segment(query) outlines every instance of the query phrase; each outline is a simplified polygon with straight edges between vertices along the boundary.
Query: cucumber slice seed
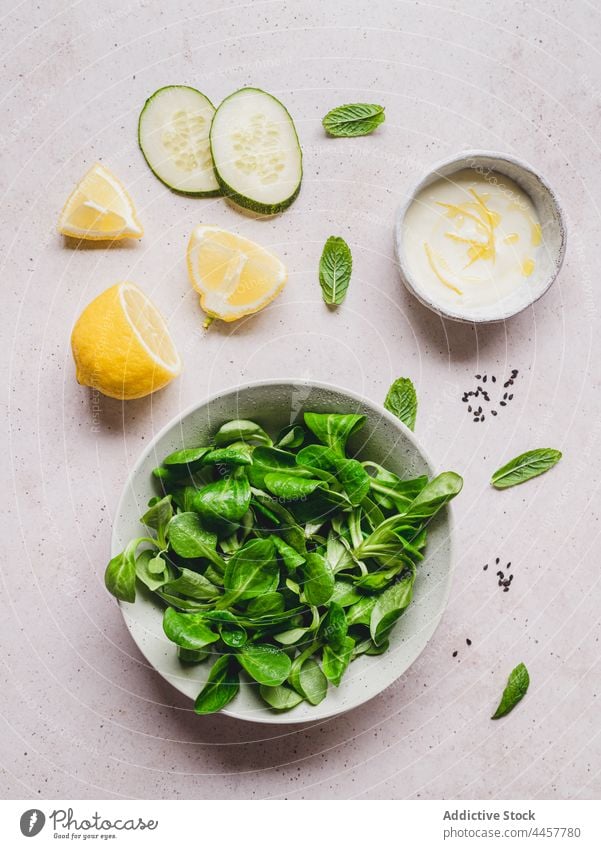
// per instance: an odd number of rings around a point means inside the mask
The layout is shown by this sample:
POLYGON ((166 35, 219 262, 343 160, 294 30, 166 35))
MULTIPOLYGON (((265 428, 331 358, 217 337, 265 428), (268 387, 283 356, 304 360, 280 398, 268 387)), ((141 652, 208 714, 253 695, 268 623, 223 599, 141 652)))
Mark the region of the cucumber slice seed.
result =
POLYGON ((224 193, 240 206, 264 214, 273 214, 285 210, 294 200, 299 193, 302 177, 302 153, 293 120, 281 101, 257 88, 243 88, 226 98, 216 110, 210 130, 210 144, 216 178, 224 193))
POLYGON ((148 165, 158 179, 174 191, 197 196, 217 196, 221 194, 214 172, 209 140, 210 127, 215 111, 211 102, 205 95, 193 88, 181 85, 162 87, 148 98, 140 114, 138 128, 139 145, 148 165))

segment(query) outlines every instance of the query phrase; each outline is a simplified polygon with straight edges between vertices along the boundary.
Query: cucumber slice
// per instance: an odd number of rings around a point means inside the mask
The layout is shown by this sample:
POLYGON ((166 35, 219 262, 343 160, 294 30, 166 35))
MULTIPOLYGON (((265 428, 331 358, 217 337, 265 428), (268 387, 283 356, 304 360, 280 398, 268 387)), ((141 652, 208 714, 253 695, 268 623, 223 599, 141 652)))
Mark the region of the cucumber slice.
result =
POLYGON ((215 112, 210 133, 210 145, 217 179, 224 193, 240 206, 263 214, 273 214, 285 210, 298 195, 302 177, 302 153, 294 124, 290 115, 281 102, 271 95, 257 88, 244 88, 235 92, 224 100, 215 112))
POLYGON ((211 102, 204 94, 188 86, 178 85, 161 88, 148 98, 140 114, 138 128, 139 145, 150 168, 158 179, 175 191, 194 196, 217 196, 221 194, 214 173, 209 141, 209 131, 215 110, 211 102))

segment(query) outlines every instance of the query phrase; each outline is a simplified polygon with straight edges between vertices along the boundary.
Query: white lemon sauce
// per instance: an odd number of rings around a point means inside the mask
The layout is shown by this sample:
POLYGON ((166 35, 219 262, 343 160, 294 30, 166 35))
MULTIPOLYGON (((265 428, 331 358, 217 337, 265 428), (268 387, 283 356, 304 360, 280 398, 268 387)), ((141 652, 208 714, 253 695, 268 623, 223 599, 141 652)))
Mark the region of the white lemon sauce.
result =
POLYGON ((419 192, 409 207, 404 221, 403 244, 407 264, 416 285, 428 299, 444 307, 458 309, 467 314, 516 296, 520 287, 532 287, 546 271, 546 258, 539 216, 528 194, 512 180, 498 173, 481 174, 474 169, 465 169, 445 178, 440 178, 419 192))

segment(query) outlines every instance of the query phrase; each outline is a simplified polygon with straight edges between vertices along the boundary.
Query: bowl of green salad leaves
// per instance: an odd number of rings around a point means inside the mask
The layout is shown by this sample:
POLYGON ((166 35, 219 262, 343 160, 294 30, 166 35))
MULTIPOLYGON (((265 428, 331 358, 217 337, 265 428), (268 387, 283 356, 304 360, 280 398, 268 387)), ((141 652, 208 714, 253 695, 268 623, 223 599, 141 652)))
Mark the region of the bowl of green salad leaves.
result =
POLYGON ((463 480, 456 473, 436 471, 413 433, 385 408, 352 392, 319 382, 269 380, 237 387, 200 402, 177 417, 154 437, 132 469, 120 500, 113 529, 112 555, 104 576, 107 588, 119 601, 128 629, 143 655, 162 677, 193 700, 197 715, 220 712, 239 719, 271 723, 311 722, 338 715, 375 697, 408 669, 432 636, 447 603, 451 576, 452 526, 449 503, 461 490, 463 480))

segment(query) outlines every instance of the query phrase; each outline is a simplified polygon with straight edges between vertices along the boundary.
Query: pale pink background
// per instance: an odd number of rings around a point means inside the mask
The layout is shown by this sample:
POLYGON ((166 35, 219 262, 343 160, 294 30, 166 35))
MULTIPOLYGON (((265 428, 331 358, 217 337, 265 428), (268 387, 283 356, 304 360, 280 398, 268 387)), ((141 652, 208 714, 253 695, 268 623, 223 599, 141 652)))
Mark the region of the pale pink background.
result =
POLYGON ((3 400, 5 468, 1 580, 0 790, 7 798, 422 797, 595 797, 600 793, 599 658, 599 360, 599 118, 601 111, 601 9, 584 0, 389 2, 185 2, 3 2, 1 162, 3 400), (449 609, 428 649, 404 677, 378 698, 346 716, 304 729, 248 726, 222 717, 198 719, 187 702, 145 665, 102 583, 114 511, 129 468, 150 437, 180 410, 209 393, 250 379, 293 376, 328 380, 380 401, 397 375, 412 376, 420 395, 417 433, 440 467, 463 472, 467 484, 457 504, 459 555, 449 609), (466 148, 500 149, 532 161, 551 182, 564 202, 570 233, 566 264, 555 286, 539 305, 505 325, 478 329, 441 322, 402 291, 393 259, 392 226, 396 203, 431 163, 466 148), (296 120, 304 151, 305 176, 300 196, 288 213, 269 221, 252 221, 221 201, 187 199, 172 194, 151 175, 136 145, 136 119, 146 96, 169 82, 195 85, 215 101, 247 83, 281 96, 296 120), (125 277, 135 280, 156 300, 169 322, 186 365, 182 378, 150 399, 126 404, 101 399, 97 418, 91 393, 76 384, 69 346, 69 330, 82 307, 104 288, 125 277), (202 330, 200 313, 185 272, 185 246, 192 227, 201 221, 221 225, 262 241, 286 259, 291 280, 272 308, 245 323, 202 330), (59 210, 77 179, 98 158, 116 171, 130 189, 147 232, 141 243, 74 249, 54 233, 59 210), (322 244, 333 233, 350 242, 356 264, 347 302, 333 315, 322 303, 315 273, 322 244), (527 448, 548 445, 565 450, 565 460, 547 477, 502 494, 487 487, 488 475, 503 461, 527 448), (348 141, 325 139, 319 120, 333 105, 361 99, 386 105, 387 123, 372 137, 348 141), (473 424, 460 397, 480 371, 503 378, 512 367, 520 370, 511 407, 481 424, 473 424), (495 724, 488 720, 510 669, 523 659, 532 673, 531 692, 510 718, 495 724), (494 581, 496 555, 516 574, 511 592, 503 594, 494 581))

